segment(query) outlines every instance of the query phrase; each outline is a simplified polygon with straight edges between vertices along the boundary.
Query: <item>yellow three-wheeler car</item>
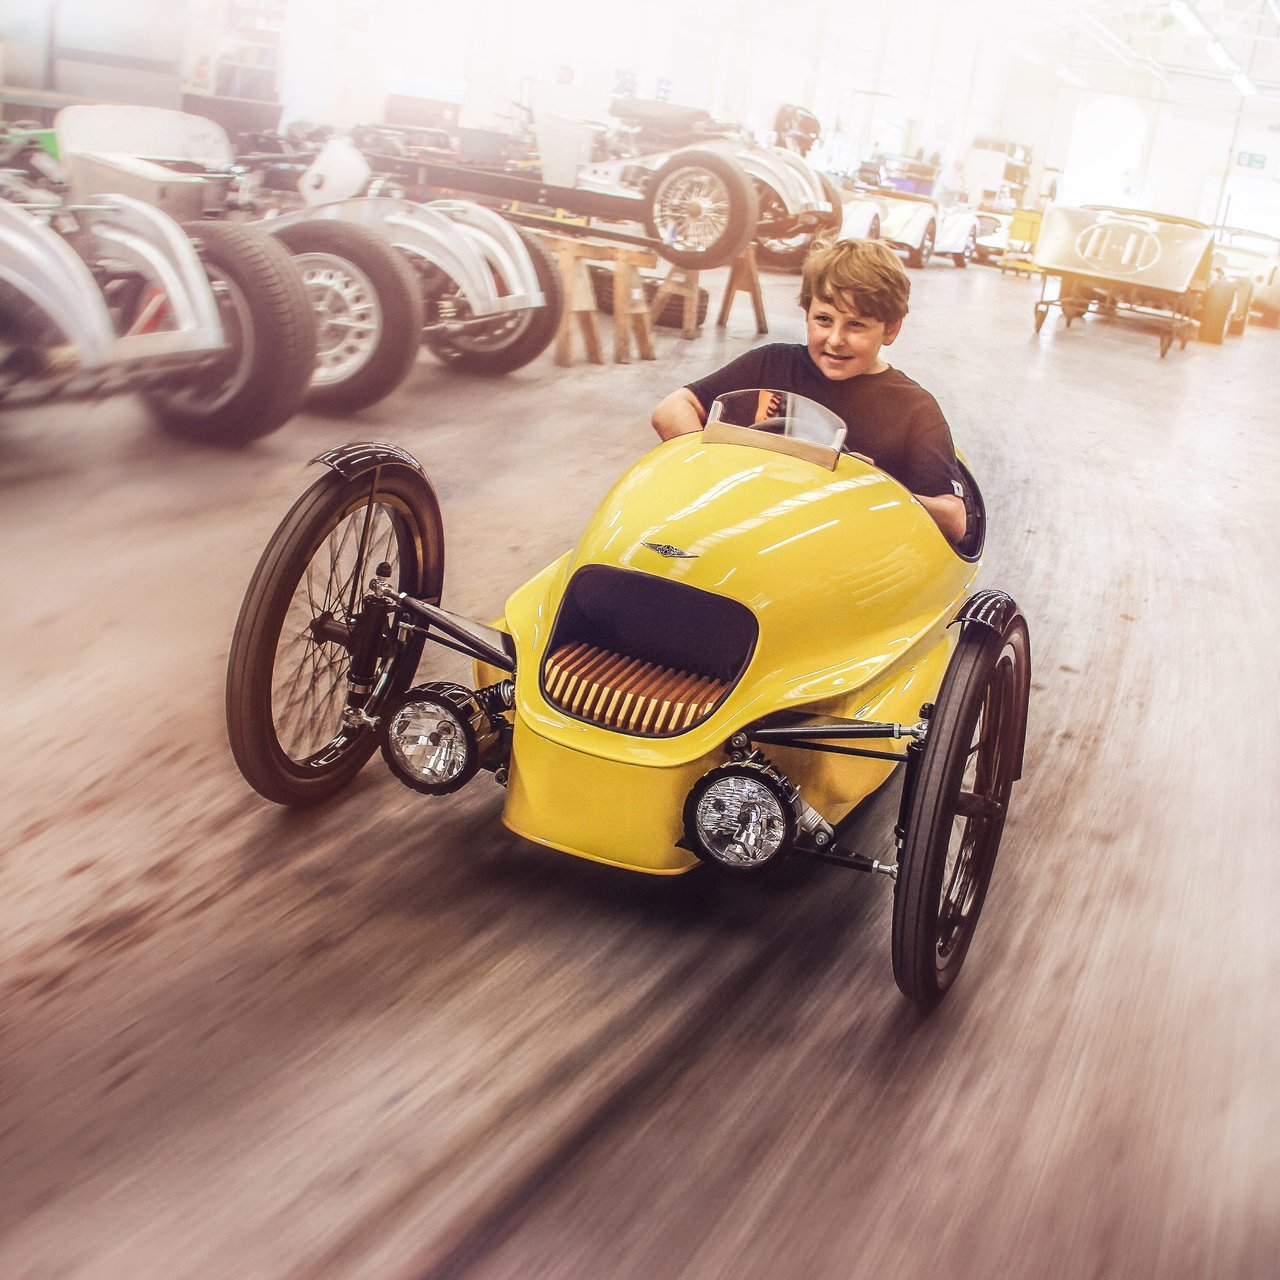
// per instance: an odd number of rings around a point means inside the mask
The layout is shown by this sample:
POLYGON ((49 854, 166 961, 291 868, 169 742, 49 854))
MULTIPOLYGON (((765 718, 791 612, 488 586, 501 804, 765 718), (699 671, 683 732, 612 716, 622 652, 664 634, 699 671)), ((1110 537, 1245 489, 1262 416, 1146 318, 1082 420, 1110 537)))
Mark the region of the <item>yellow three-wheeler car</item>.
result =
POLYGON ((1010 596, 975 588, 986 518, 978 489, 966 470, 968 530, 960 547, 950 546, 920 503, 887 473, 843 450, 844 423, 802 396, 761 389, 717 399, 704 432, 666 441, 633 465, 606 497, 576 547, 515 591, 492 627, 442 610, 443 528, 436 497, 418 462, 396 446, 358 443, 320 455, 328 470, 295 504, 265 550, 245 597, 231 650, 227 700, 231 746, 244 776, 264 796, 283 805, 311 805, 343 788, 378 748, 399 780, 427 795, 455 791, 483 769, 507 788, 503 822, 523 837, 573 854, 650 874, 678 874, 704 862, 737 872, 758 872, 785 855, 806 855, 894 880, 893 965, 901 990, 925 1007, 942 997, 962 964, 985 896, 1023 754, 1030 674, 1028 627, 1010 596), (904 763, 895 861, 881 862, 842 845, 844 819, 904 763), (415 678, 427 639, 474 658, 474 687, 415 678))

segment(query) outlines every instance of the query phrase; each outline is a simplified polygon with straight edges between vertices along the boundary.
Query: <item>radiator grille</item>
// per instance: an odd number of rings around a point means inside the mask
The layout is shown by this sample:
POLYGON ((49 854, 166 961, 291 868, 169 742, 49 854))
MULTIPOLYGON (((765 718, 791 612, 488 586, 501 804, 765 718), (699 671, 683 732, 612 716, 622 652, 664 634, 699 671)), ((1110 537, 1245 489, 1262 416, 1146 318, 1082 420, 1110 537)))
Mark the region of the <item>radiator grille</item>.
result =
POLYGON ((706 677, 629 656, 583 642, 572 642, 561 645, 547 656, 543 672, 545 693, 553 705, 583 719, 628 733, 657 736, 685 732, 708 717, 733 683, 706 677))

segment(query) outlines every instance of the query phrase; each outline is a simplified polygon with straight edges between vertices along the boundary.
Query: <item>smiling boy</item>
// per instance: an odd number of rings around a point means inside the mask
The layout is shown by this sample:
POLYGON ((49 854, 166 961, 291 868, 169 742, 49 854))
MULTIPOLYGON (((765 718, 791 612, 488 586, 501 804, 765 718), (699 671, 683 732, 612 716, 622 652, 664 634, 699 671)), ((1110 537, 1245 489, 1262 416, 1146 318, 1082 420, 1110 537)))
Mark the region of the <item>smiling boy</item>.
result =
POLYGON ((763 388, 799 393, 831 409, 847 423, 846 449, 864 455, 912 491, 953 545, 964 537, 966 520, 958 466, 948 424, 932 395, 881 358, 881 349, 896 340, 909 307, 910 280, 896 254, 883 241, 849 240, 812 252, 804 265, 800 302, 806 313, 806 343, 772 343, 753 349, 713 373, 671 393, 653 410, 652 425, 663 440, 703 428, 713 399, 730 391, 763 388))

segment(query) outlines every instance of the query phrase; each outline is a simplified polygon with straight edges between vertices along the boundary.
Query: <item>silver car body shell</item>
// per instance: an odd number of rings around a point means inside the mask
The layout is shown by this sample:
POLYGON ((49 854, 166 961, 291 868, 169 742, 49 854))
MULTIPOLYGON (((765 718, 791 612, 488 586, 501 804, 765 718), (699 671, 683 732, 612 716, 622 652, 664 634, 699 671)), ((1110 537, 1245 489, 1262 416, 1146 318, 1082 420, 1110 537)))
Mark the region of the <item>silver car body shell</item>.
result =
POLYGON ((791 216, 831 214, 832 207, 822 183, 816 172, 795 153, 730 137, 710 137, 705 141, 686 147, 586 164, 577 169, 574 185, 579 189, 609 194, 623 194, 636 188, 634 184, 622 181, 624 173, 640 168, 651 173, 682 152, 713 152, 734 161, 748 177, 774 189, 791 216))
MULTIPOLYGON (((433 262, 458 285, 476 317, 537 308, 545 304, 529 251, 512 226, 492 211, 467 201, 445 200, 424 204, 356 194, 372 174, 349 140, 340 138, 329 141, 303 177, 306 208, 281 212, 260 220, 264 230, 317 218, 350 221, 372 229, 409 256, 433 262), (318 185, 335 198, 310 204, 318 185)), ((163 108, 98 105, 66 107, 56 117, 58 142, 77 200, 93 194, 118 175, 149 195, 150 203, 161 205, 187 186, 212 185, 213 189, 200 204, 214 211, 221 205, 228 178, 222 173, 234 162, 234 151, 224 129, 205 118, 163 108), (213 174, 191 174, 166 168, 166 161, 207 166, 213 174)))
POLYGON ((0 200, 0 277, 28 298, 56 324, 75 351, 79 369, 90 373, 133 363, 218 351, 226 344, 215 298, 194 244, 178 224, 161 211, 128 196, 107 194, 89 199, 74 207, 74 214, 55 212, 54 217, 73 217, 80 253, 44 219, 9 201, 0 200), (85 260, 109 259, 131 268, 165 294, 172 327, 160 332, 118 336, 98 284, 85 260))

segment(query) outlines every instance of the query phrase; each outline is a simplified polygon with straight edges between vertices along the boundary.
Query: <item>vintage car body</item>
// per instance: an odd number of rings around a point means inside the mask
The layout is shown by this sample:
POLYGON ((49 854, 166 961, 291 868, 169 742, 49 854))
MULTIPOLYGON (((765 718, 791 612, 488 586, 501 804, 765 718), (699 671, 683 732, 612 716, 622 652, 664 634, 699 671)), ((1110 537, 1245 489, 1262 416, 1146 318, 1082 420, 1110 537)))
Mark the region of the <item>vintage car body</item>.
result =
MULTIPOLYGON (((780 454, 762 466, 756 449, 737 442, 736 431, 709 429, 710 433, 672 440, 631 469, 604 500, 577 547, 512 596, 499 626, 511 633, 524 668, 544 671, 542 680, 517 681, 512 771, 503 821, 527 838, 593 859, 662 875, 687 871, 698 859, 681 845, 682 802, 697 778, 718 762, 722 742, 762 715, 805 706, 831 716, 907 721, 918 713, 922 690, 937 687, 954 637, 947 626, 971 589, 978 566, 955 555, 925 513, 896 481, 860 460, 844 454, 830 473, 815 477, 813 462, 780 454), (757 626, 741 672, 706 719, 677 736, 640 739, 616 732, 605 716, 550 695, 547 667, 565 643, 545 621, 562 613, 575 576, 600 572, 646 576, 647 623, 665 638, 677 633, 694 591, 734 602, 757 626), (573 807, 556 803, 565 775, 589 767, 592 780, 573 807), (708 528, 703 511, 718 493, 730 495, 715 526, 708 528), (686 552, 671 559, 645 545, 654 541, 686 552), (623 827, 615 820, 620 797, 631 816, 623 827), (856 542, 858 558, 841 557, 836 549, 856 542), (821 582, 809 577, 821 565, 821 582)), ((891 766, 878 760, 842 761, 825 757, 808 766, 805 796, 833 824, 887 777, 891 766)), ((670 666, 676 671, 737 670, 744 662, 728 655, 722 629, 709 624, 670 666)), ((646 658, 641 642, 623 656, 646 658)))
POLYGON ((242 444, 276 429, 298 409, 315 361, 315 335, 304 291, 286 254, 271 238, 250 228, 217 228, 196 242, 166 213, 123 194, 88 197, 67 208, 58 192, 43 184, 60 182, 61 174, 46 161, 29 174, 30 141, 17 129, 0 137, 6 168, 0 171, 0 405, 8 407, 55 397, 96 397, 119 392, 140 392, 162 428, 177 436, 218 444, 242 444))
POLYGON ((1221 344, 1236 297, 1236 286, 1214 270, 1213 229, 1196 221, 1158 213, 1105 206, 1072 207, 1054 204, 1045 211, 1034 254, 1034 267, 1043 274, 1042 293, 1035 310, 1035 328, 1038 333, 1050 308, 1058 306, 1069 326, 1072 320, 1089 314, 1136 319, 1158 331, 1162 358, 1176 339, 1184 347, 1193 333, 1203 341, 1221 344))
POLYGON ((502 821, 525 838, 602 864, 657 875, 678 875, 701 863, 758 872, 776 855, 793 853, 895 878, 895 971, 905 992, 926 1005, 939 998, 958 968, 990 875, 1012 783, 1021 773, 1030 675, 1027 627, 1010 596, 974 589, 986 530, 980 494, 966 471, 968 532, 954 548, 910 492, 866 461, 840 451, 845 424, 802 397, 764 388, 716 400, 705 431, 669 440, 635 463, 606 496, 575 547, 511 594, 498 622, 487 626, 442 610, 443 520, 421 466, 401 449, 377 443, 348 446, 317 459, 330 468, 297 502, 266 549, 246 595, 232 644, 227 691, 229 741, 243 774, 263 796, 302 806, 333 796, 379 747, 394 776, 417 792, 447 794, 486 770, 507 788, 502 821), (841 834, 853 809, 905 761, 897 868, 841 846, 841 834), (426 640, 471 655, 474 688, 414 675, 426 640))
POLYGON ((1229 332, 1238 333, 1245 328, 1250 310, 1257 310, 1261 324, 1275 328, 1280 322, 1280 238, 1262 233, 1235 227, 1219 226, 1214 229, 1215 265, 1224 277, 1237 282, 1238 295, 1229 326, 1229 332))
POLYGON ((979 210, 976 215, 978 231, 974 257, 978 262, 984 264, 1001 261, 1010 243, 1009 233, 1012 222, 1012 214, 987 210, 979 210))
POLYGON ((966 205, 945 208, 929 196, 881 187, 873 193, 883 203, 885 211, 881 218, 881 237, 906 254, 908 266, 919 267, 926 266, 934 254, 950 257, 957 267, 965 267, 975 254, 978 235, 977 213, 966 205))
POLYGON ((409 201, 361 197, 373 173, 351 144, 337 139, 315 156, 293 192, 263 183, 263 164, 239 163, 225 131, 216 123, 191 114, 154 107, 98 105, 65 107, 56 118, 59 151, 68 172, 73 201, 106 192, 125 192, 155 205, 183 222, 224 216, 252 222, 283 242, 298 259, 316 315, 321 347, 310 399, 321 407, 346 410, 363 407, 391 391, 407 373, 421 340, 451 363, 459 364, 457 347, 473 331, 480 335, 480 360, 501 371, 521 365, 544 349, 558 325, 562 297, 553 263, 502 217, 469 201, 443 200, 422 207, 409 201), (335 222, 363 231, 333 230, 335 222), (444 311, 436 302, 447 293, 444 311))

